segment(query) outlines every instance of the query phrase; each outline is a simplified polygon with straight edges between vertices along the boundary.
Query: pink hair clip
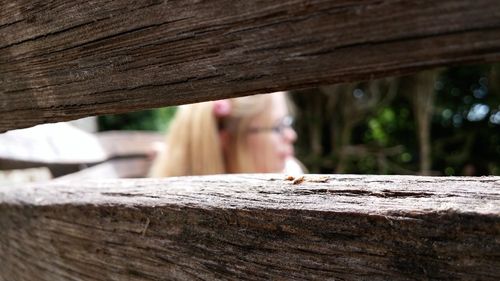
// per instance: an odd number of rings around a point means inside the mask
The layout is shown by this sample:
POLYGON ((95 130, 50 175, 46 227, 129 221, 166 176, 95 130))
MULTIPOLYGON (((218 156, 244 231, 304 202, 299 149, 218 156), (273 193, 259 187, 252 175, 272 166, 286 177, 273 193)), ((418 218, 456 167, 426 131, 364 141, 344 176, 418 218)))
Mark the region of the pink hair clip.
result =
POLYGON ((219 118, 226 117, 231 113, 231 104, 229 100, 225 99, 223 100, 218 100, 213 102, 213 111, 215 116, 219 118))

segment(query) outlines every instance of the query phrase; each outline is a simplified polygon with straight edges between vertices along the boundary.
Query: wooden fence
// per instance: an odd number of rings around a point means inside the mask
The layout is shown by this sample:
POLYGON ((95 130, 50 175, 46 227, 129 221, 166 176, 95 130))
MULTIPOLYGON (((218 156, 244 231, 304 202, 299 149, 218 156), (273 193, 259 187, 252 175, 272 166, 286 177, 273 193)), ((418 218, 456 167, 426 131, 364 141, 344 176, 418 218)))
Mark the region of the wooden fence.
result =
POLYGON ((496 61, 500 60, 500 18, 497 0, 393 1, 321 1, 285 0, 274 3, 253 0, 177 1, 135 1, 129 0, 109 1, 65 0, 56 2, 15 0, 3 3, 0 13, 0 83, 2 106, 0 110, 0 131, 98 114, 115 113, 147 108, 305 87, 321 84, 354 81, 407 73, 426 68, 457 63, 496 61))
MULTIPOLYGON (((324 280, 500 280, 500 177, 463 178, 407 177, 400 176, 308 175, 297 185, 280 175, 236 175, 176 178, 157 180, 91 180, 71 179, 29 185, 0 187, 0 280, 189 280, 196 279, 265 280, 311 279, 324 280)), ((0 131, 95 115, 307 87, 321 84, 353 81, 408 73, 427 68, 460 63, 500 61, 500 2, 495 0, 391 1, 223 0, 149 1, 14 0, 0 3, 0 131)))
POLYGON ((399 176, 330 176, 306 175, 304 183, 294 184, 280 175, 237 175, 178 178, 159 180, 99 180, 80 182, 64 182, 0 189, 0 252, 2 257, 0 280, 207 280, 220 279, 243 280, 307 279, 328 280, 426 280, 431 279, 498 280, 500 263, 500 178, 438 178, 399 176))

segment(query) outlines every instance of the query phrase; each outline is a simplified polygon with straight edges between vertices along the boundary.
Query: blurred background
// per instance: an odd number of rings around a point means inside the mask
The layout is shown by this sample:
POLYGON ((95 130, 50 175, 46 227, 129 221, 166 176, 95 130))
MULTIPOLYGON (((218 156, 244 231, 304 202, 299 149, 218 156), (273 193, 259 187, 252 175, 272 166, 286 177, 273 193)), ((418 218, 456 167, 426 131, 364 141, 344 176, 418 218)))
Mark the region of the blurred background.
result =
MULTIPOLYGON (((296 156, 305 166, 309 173, 389 174, 451 176, 467 176, 500 175, 500 64, 489 64, 435 69, 401 77, 395 77, 356 83, 341 84, 291 92, 290 98, 295 105, 295 129, 299 137, 295 145, 296 156)), ((32 128, 9 131, 0 135, 0 184, 7 184, 48 180, 55 178, 66 180, 76 180, 84 178, 129 178, 146 176, 155 153, 155 147, 161 147, 169 123, 176 111, 176 107, 168 107, 125 114, 94 117, 63 123, 38 125, 32 128)))
MULTIPOLYGON (((398 174, 465 176, 500 175, 500 64, 464 66, 430 70, 403 77, 388 78, 363 82, 329 86, 291 92, 291 98, 296 105, 296 121, 294 127, 299 136, 296 146, 296 156, 306 166, 310 173, 398 174)), ((175 111, 175 106, 126 114, 101 116, 97 120, 99 131, 118 130, 140 130, 164 132, 175 111)))

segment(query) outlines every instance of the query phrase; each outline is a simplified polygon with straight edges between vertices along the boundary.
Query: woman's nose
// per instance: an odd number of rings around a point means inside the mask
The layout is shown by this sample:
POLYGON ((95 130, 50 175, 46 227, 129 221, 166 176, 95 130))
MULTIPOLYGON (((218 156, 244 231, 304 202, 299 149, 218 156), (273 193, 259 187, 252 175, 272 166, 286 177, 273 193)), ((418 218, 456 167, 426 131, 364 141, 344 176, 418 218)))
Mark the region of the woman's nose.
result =
POLYGON ((283 132, 283 138, 288 142, 293 143, 295 142, 297 138, 297 134, 293 127, 287 127, 283 132))

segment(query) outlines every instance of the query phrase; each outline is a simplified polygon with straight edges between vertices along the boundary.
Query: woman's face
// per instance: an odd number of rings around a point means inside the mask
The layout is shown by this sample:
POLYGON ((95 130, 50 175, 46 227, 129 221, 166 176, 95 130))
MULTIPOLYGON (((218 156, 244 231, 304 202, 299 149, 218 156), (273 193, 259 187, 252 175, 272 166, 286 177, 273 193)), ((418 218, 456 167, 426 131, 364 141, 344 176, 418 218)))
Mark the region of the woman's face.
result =
POLYGON ((257 172, 262 173, 275 173, 284 171, 286 160, 294 155, 294 151, 293 144, 298 136, 291 126, 291 121, 284 94, 282 93, 272 94, 271 116, 262 114, 250 122, 247 140, 247 146, 256 166, 257 172))

